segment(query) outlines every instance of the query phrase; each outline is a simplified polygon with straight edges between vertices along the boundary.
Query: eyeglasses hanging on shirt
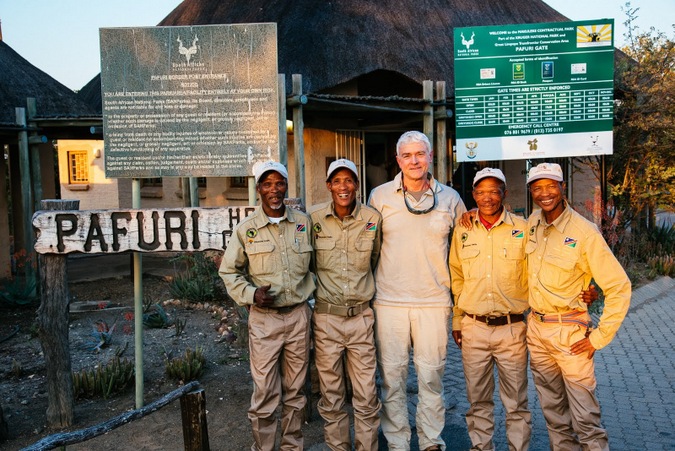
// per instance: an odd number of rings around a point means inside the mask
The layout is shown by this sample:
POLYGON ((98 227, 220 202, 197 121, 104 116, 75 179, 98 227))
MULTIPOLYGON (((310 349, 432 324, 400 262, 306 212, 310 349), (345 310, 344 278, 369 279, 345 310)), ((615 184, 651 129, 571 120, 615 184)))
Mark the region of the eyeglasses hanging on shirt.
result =
MULTIPOLYGON (((433 202, 430 208, 422 210, 418 210, 412 207, 409 203, 407 199, 407 190, 402 179, 402 187, 404 200, 407 210, 411 213, 415 215, 421 215, 426 214, 434 210, 437 204, 437 195, 435 190, 433 188, 432 191, 433 202)), ((430 183, 429 184, 429 188, 431 188, 430 183)), ((430 176, 427 177, 430 179, 430 176)))

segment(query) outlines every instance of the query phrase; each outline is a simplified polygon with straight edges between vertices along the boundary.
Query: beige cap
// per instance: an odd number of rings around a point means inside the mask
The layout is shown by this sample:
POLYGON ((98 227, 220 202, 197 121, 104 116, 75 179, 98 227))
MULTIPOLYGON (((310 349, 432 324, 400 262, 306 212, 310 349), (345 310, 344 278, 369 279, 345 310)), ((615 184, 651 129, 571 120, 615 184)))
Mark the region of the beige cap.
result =
POLYGON ((491 168, 487 167, 477 172, 473 180, 472 186, 475 187, 478 182, 483 179, 491 177, 496 178, 506 184, 506 180, 505 176, 501 170, 496 168, 491 168))
POLYGON ((538 165, 533 167, 529 171, 527 180, 527 184, 540 179, 550 179, 555 181, 562 182, 563 180, 563 175, 562 170, 560 165, 555 163, 542 163, 538 165))
POLYGON ((288 180, 288 173, 285 167, 281 163, 273 161, 267 161, 263 162, 258 162, 254 164, 252 169, 256 185, 263 174, 269 171, 274 171, 278 173, 288 180))
POLYGON ((342 158, 338 159, 330 163, 327 173, 327 177, 326 181, 330 180, 332 174, 338 170, 342 168, 346 168, 350 170, 354 175, 354 176, 358 178, 358 174, 356 166, 351 160, 342 158))

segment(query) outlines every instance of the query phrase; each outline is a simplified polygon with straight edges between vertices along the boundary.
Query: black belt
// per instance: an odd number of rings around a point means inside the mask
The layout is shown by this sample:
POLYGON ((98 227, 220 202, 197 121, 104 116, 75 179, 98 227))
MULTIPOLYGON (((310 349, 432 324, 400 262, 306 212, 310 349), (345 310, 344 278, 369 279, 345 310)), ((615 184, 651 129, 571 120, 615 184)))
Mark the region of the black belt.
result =
POLYGON ((511 323, 515 323, 520 322, 524 320, 524 314, 509 314, 501 316, 494 316, 478 315, 466 314, 471 318, 484 323, 489 326, 500 326, 505 325, 511 323))
POLYGON ((300 303, 288 306, 278 307, 265 307, 253 306, 263 312, 269 312, 273 313, 284 314, 289 313, 294 310, 298 307, 306 304, 306 302, 302 302, 300 303))

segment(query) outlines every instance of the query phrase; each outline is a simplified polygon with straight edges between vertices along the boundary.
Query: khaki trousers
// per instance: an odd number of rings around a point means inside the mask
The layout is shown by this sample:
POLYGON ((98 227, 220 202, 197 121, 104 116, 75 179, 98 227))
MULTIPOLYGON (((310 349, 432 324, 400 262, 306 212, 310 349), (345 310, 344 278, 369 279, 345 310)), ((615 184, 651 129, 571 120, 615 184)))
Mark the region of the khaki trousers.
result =
POLYGON ((376 345, 378 352, 378 363, 382 380, 382 408, 381 425, 390 450, 410 450, 411 430, 408 417, 407 394, 407 381, 410 350, 413 349, 413 360, 418 378, 418 402, 416 416, 416 424, 420 450, 438 444, 445 450, 445 443, 440 436, 445 424, 445 409, 443 383, 443 377, 447 353, 450 308, 440 307, 394 307, 375 304, 375 313, 376 345))
POLYGON ((369 308, 356 316, 346 317, 325 313, 313 313, 315 353, 315 361, 320 382, 321 398, 318 404, 318 410, 325 421, 324 432, 326 445, 333 451, 351 451, 352 447, 350 438, 349 417, 345 407, 346 390, 342 355, 346 354, 347 361, 346 368, 352 384, 353 393, 352 402, 354 417, 354 442, 356 451, 376 451, 378 447, 378 435, 380 403, 377 396, 375 377, 376 367, 376 356, 374 338, 374 312, 369 308))
POLYGON ((283 314, 267 309, 251 308, 248 323, 249 333, 250 367, 254 386, 248 416, 251 422, 254 440, 252 451, 270 451, 274 449, 278 419, 276 415, 277 406, 282 402, 280 450, 303 450, 303 437, 301 429, 306 398, 303 391, 307 375, 310 337, 310 308, 305 304, 283 314))
POLYGON ((574 356, 569 354, 570 346, 585 337, 586 328, 577 324, 557 323, 541 323, 530 313, 528 320, 527 342, 530 354, 530 363, 534 381, 548 430, 551 448, 557 450, 608 450, 608 436, 601 424, 599 403, 595 395, 596 381, 594 371, 594 361, 585 354, 574 356))
POLYGON ((461 328, 462 336, 462 360, 466 384, 467 398, 471 406, 465 415, 473 450, 493 450, 494 416, 494 403, 493 398, 495 386, 494 367, 496 363, 499 379, 499 395, 505 410, 507 439, 510 450, 528 450, 531 434, 531 414, 528 409, 527 386, 527 366, 526 323, 520 322, 498 326, 489 326, 466 315, 462 320, 461 328))

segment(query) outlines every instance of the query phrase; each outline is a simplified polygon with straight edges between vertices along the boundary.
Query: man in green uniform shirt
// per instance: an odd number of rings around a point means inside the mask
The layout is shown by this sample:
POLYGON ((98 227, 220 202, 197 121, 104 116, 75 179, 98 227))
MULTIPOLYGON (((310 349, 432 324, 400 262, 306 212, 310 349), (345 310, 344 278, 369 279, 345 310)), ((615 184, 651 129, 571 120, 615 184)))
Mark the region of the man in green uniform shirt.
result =
POLYGON ((250 307, 248 323, 249 331, 250 368, 254 386, 248 416, 251 421, 254 439, 253 451, 270 451, 274 449, 277 424, 276 410, 281 401, 281 449, 303 450, 303 437, 301 429, 306 398, 303 391, 308 367, 311 313, 308 302, 315 288, 313 276, 309 269, 312 254, 311 237, 311 221, 306 214, 286 207, 283 202, 286 193, 288 174, 285 167, 278 162, 257 163, 253 169, 257 189, 262 206, 236 226, 225 252, 219 272, 230 296, 240 305, 250 307))
POLYGON ((315 253, 315 272, 317 276, 316 304, 313 317, 316 365, 319 377, 321 393, 318 409, 325 422, 324 428, 326 445, 332 450, 351 450, 349 418, 346 408, 346 383, 342 356, 346 354, 347 369, 353 389, 352 403, 354 414, 354 444, 357 451, 376 451, 378 447, 378 435, 380 403, 378 399, 375 381, 376 357, 374 338, 374 314, 369 304, 375 292, 373 272, 378 259, 381 241, 381 216, 376 210, 362 204, 356 197, 358 186, 357 168, 351 160, 337 159, 328 168, 326 185, 332 196, 332 201, 313 207, 310 211, 312 221, 315 253))

